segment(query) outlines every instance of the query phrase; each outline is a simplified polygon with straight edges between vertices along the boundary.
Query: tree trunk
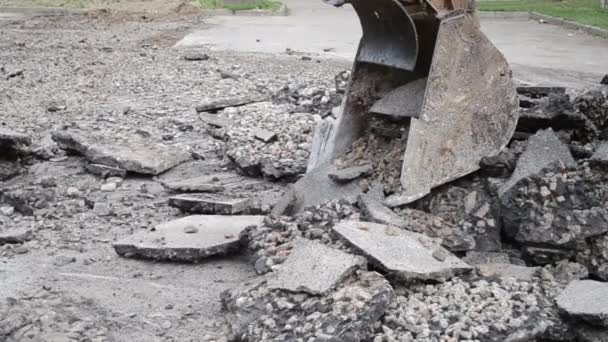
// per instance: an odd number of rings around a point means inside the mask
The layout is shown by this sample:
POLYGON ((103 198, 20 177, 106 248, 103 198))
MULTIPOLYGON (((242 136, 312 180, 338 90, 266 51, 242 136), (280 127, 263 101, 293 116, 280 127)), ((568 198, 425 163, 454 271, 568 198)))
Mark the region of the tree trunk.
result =
POLYGON ((601 6, 603 8, 608 9, 608 0, 600 0, 601 6))

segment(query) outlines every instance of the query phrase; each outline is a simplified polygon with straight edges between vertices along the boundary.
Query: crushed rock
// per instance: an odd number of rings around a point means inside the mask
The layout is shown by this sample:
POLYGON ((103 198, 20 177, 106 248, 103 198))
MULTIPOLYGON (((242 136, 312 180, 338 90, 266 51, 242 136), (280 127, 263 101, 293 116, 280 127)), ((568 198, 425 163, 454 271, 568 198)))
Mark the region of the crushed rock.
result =
POLYGON ((312 338, 329 341, 335 339, 357 342, 369 341, 374 331, 375 324, 384 313, 389 304, 394 301, 394 291, 390 284, 379 273, 361 271, 344 281, 340 287, 328 294, 320 297, 301 293, 292 293, 269 289, 264 282, 243 291, 226 292, 222 296, 222 303, 227 313, 227 320, 232 328, 233 334, 237 339, 253 341, 293 341, 304 342, 312 338))
POLYGON ((408 127, 407 125, 391 122, 386 119, 375 117, 370 117, 370 123, 362 137, 354 142, 344 156, 334 161, 338 169, 347 169, 355 166, 370 165, 374 168, 365 179, 363 184, 383 184, 385 194, 399 193, 401 189, 400 178, 407 141, 408 127))
POLYGON ((546 297, 542 287, 538 283, 504 279, 500 281, 483 280, 469 281, 456 278, 441 284, 399 286, 395 288, 397 296, 395 302, 390 306, 382 320, 382 333, 378 334, 378 341, 454 341, 467 340, 490 341, 515 341, 532 340, 545 332, 551 321, 551 317, 545 313, 546 297))
POLYGON ((110 319, 108 314, 100 316, 99 309, 91 301, 83 298, 71 298, 59 293, 41 291, 43 292, 18 298, 4 298, 0 303, 0 336, 4 342, 12 342, 33 340, 48 341, 86 340, 93 341, 111 341, 116 339, 119 335, 121 324, 117 321, 110 319))
POLYGON ((151 231, 139 232, 120 240, 113 244, 116 253, 124 257, 135 257, 146 258, 154 260, 196 262, 212 256, 229 254, 238 250, 240 246, 239 236, 247 227, 259 225, 263 221, 263 216, 190 216, 164 223, 156 227, 151 231))
POLYGON ((227 109, 216 115, 229 118, 232 122, 223 135, 225 142, 225 154, 244 174, 255 177, 264 176, 273 179, 291 179, 306 172, 306 168, 312 142, 312 134, 316 119, 309 113, 291 113, 289 105, 277 105, 267 102, 263 102, 238 108, 227 109), (276 135, 276 139, 266 142, 257 138, 256 133, 261 129, 272 132, 276 135))

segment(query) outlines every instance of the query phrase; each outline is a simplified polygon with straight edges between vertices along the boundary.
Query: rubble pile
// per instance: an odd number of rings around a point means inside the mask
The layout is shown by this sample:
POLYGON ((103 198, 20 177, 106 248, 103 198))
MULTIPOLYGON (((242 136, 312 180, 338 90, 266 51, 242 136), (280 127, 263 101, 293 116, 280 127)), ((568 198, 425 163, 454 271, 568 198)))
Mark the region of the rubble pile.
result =
POLYGON ((278 89, 271 91, 273 101, 279 103, 288 103, 295 107, 293 111, 316 114, 320 114, 324 117, 331 114, 333 108, 340 105, 342 101, 342 95, 349 77, 349 72, 342 72, 335 77, 335 82, 336 88, 331 88, 323 85, 313 86, 309 84, 293 83, 286 84, 278 89))
POLYGON ((32 142, 30 137, 25 134, 20 133, 9 130, 8 129, 0 128, 0 181, 4 181, 20 173, 22 168, 19 162, 20 158, 28 154, 28 147, 32 142))
POLYGON ((275 266, 283 263, 290 253, 297 238, 303 238, 320 242, 338 249, 345 249, 344 244, 331 234, 330 228, 336 223, 344 219, 356 219, 360 217, 359 211, 345 200, 331 202, 308 209, 301 213, 291 217, 287 216, 276 217, 270 216, 266 217, 262 225, 245 231, 242 235, 242 240, 246 242, 249 249, 253 253, 256 272, 261 275, 272 271, 275 266))
MULTIPOLYGON (((508 341, 542 339, 554 341, 565 341, 586 336, 605 336, 593 324, 578 326, 554 305, 554 300, 570 282, 591 277, 603 278, 606 266, 605 196, 606 159, 602 144, 592 137, 572 133, 573 126, 564 127, 553 123, 537 127, 523 140, 515 140, 499 156, 483 159, 479 173, 438 188, 430 195, 407 207, 386 207, 384 197, 398 191, 403 146, 394 124, 389 122, 353 145, 346 155, 338 160, 334 171, 314 177, 325 177, 337 184, 357 184, 361 190, 355 202, 348 198, 298 210, 294 216, 267 216, 263 225, 247 230, 243 236, 254 256, 253 262, 262 282, 248 292, 230 293, 229 315, 249 315, 253 306, 240 310, 234 303, 264 296, 282 298, 270 302, 263 300, 257 304, 259 317, 265 318, 247 324, 249 330, 239 327, 239 336, 252 340, 267 338, 286 340, 329 339, 312 317, 307 332, 296 330, 295 335, 280 334, 279 326, 292 326, 279 316, 284 309, 277 308, 284 296, 307 291, 294 285, 282 290, 269 285, 278 274, 289 272, 291 279, 303 277, 302 265, 317 262, 293 252, 300 238, 318 241, 330 248, 365 257, 368 269, 377 271, 389 280, 396 294, 366 337, 375 341, 455 341, 459 340, 508 341), (380 172, 393 164, 395 178, 380 172), (437 268, 433 263, 452 264, 447 269, 437 268), (577 153, 577 146, 590 149, 590 153, 577 153), (289 258, 300 258, 300 267, 289 258), (408 243, 406 237, 421 235, 408 243), (432 278, 439 284, 424 284, 432 278), (406 257, 407 251, 422 249, 406 257), (424 259, 426 247, 430 259, 424 259), (415 240, 421 247, 410 246, 415 240)), ((334 289, 327 293, 317 293, 319 301, 327 301, 340 290, 334 289)), ((579 118, 590 112, 569 105, 579 118)), ((541 103, 548 96, 540 96, 539 108, 549 108, 541 103)), ((296 192, 305 190, 296 186, 296 192)))
POLYGON ((362 138, 354 142, 345 155, 337 160, 335 164, 338 169, 347 169, 351 167, 362 165, 373 165, 371 172, 365 177, 367 184, 383 184, 385 193, 390 194, 399 192, 401 188, 400 179, 401 171, 407 140, 407 126, 389 121, 386 119, 375 117, 371 121, 367 131, 362 138))
POLYGON ((420 284, 408 287, 399 286, 395 287, 396 301, 389 306, 382 320, 382 332, 377 335, 374 341, 429 341, 433 340, 446 341, 472 340, 489 341, 531 340, 542 335, 551 323, 551 317, 547 317, 543 290, 536 279, 530 282, 508 278, 501 280, 488 280, 482 279, 469 281, 456 278, 440 285, 428 285, 420 284))
MULTIPOLYGON (((378 321, 385 309, 395 298, 394 290, 386 279, 376 272, 358 272, 357 274, 343 281, 336 290, 325 296, 319 297, 305 292, 295 293, 270 289, 263 283, 241 292, 228 292, 223 295, 222 302, 228 314, 227 320, 230 324, 236 340, 260 341, 264 340, 281 341, 308 341, 312 339, 323 341, 341 340, 352 341, 366 341, 372 337, 378 321)), ((308 276, 315 277, 314 273, 308 276)))
POLYGON ((79 18, 51 25, 68 29, 48 41, 40 38, 44 30, 36 30, 38 60, 28 60, 29 46, 19 43, 17 30, 8 30, 0 39, 10 50, 6 71, 24 61, 15 77, 0 80, 12 95, 22 93, 23 101, 12 101, 20 120, 4 117, 0 131, 0 246, 2 295, 10 294, 8 301, 0 301, 0 341, 75 340, 90 341, 137 340, 402 342, 417 341, 606 341, 608 337, 607 287, 608 275, 608 100, 605 89, 577 92, 558 87, 519 87, 521 118, 512 142, 498 155, 482 159, 479 171, 433 189, 430 194, 405 206, 389 199, 399 194, 409 122, 370 114, 362 136, 326 168, 309 168, 316 133, 335 117, 349 82, 349 71, 330 77, 345 66, 269 57, 161 49, 136 34, 141 29, 159 39, 153 22, 134 31, 128 24, 120 31, 98 31, 95 36, 82 39, 79 18), (47 74, 37 83, 30 72, 46 61, 47 74), (119 36, 129 48, 119 51, 104 45, 119 36), (71 54, 62 59, 47 53, 65 50, 71 54), (33 287, 35 294, 14 295, 33 287), (85 293, 97 300, 77 297, 85 293), (258 69, 261 63, 273 71, 258 69))
POLYGON ((315 122, 315 118, 312 114, 297 112, 291 113, 289 105, 275 105, 267 102, 224 111, 220 114, 232 121, 225 131, 226 142, 224 147, 226 156, 246 175, 255 177, 262 176, 277 180, 282 179, 293 179, 297 176, 306 172, 306 167, 309 156, 315 122))
POLYGON ((42 290, 38 292, 19 299, 9 298, 4 301, 0 302, 0 338, 8 342, 44 340, 74 340, 107 341, 115 340, 121 327, 119 321, 100 320, 99 308, 89 301, 83 298, 70 298, 58 293, 42 290))

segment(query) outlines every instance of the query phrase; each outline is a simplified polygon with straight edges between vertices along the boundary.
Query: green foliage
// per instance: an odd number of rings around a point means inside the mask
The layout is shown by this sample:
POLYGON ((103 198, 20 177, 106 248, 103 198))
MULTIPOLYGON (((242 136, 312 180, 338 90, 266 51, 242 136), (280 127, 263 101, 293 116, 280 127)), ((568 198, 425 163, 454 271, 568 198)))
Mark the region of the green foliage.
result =
POLYGON ((501 11, 505 12, 528 11, 532 11, 551 16, 558 17, 569 20, 588 25, 596 26, 601 28, 608 29, 608 9, 602 9, 600 5, 600 0, 508 0, 504 1, 500 0, 496 1, 487 0, 478 2, 480 11, 501 11))

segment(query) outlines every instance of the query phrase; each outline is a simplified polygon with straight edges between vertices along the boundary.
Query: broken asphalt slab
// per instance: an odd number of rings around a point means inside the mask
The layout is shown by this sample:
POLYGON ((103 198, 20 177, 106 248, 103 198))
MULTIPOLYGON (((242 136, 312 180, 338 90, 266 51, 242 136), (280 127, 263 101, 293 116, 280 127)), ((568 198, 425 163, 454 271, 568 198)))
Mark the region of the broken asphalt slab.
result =
POLYGON ((79 153, 92 163, 104 165, 140 174, 157 175, 176 166, 189 159, 190 155, 185 148, 167 145, 142 138, 135 135, 128 137, 116 135, 98 135, 90 132, 76 131, 60 131, 53 133, 53 139, 62 149, 79 153))
POLYGON ((229 254, 237 250, 240 245, 239 236, 246 228, 262 224, 263 216, 190 216, 161 224, 152 231, 140 232, 127 237, 113 244, 116 253, 124 257, 134 257, 166 261, 172 261, 195 262, 212 256, 229 254))
POLYGON ((327 246, 317 242, 305 239, 296 239, 294 247, 290 255, 285 262, 281 264, 280 269, 269 276, 268 284, 270 289, 279 289, 294 292, 304 292, 317 295, 326 293, 337 286, 340 282, 353 273, 359 267, 365 265, 365 259, 359 256, 355 256, 327 246))
POLYGON ((365 165, 355 166, 343 169, 333 171, 328 174, 329 178, 338 183, 345 183, 350 182, 368 174, 374 169, 370 163, 365 165))
POLYGON ((608 142, 602 142, 595 152, 592 157, 591 160, 595 162, 606 163, 608 163, 608 142))
POLYGON ((215 114, 204 113, 200 114, 200 119, 207 124, 214 127, 220 128, 224 128, 232 126, 234 124, 232 120, 219 114, 215 114))
POLYGON ((33 239, 33 235, 32 231, 27 229, 16 228, 12 229, 4 230, 0 231, 0 246, 7 244, 19 244, 24 243, 33 239))
POLYGON ((234 198, 221 195, 203 194, 186 194, 171 197, 169 200, 169 205, 179 209, 183 212, 198 214, 232 215, 242 214, 251 211, 253 206, 253 201, 249 198, 234 198))
POLYGON ((583 320, 593 325, 602 326, 608 328, 608 283, 589 280, 574 281, 568 285, 564 291, 555 299, 558 307, 561 312, 572 318, 583 320))
MULTIPOLYGON (((173 191, 180 192, 219 192, 225 189, 224 185, 222 185, 221 181, 223 177, 216 175, 209 175, 207 176, 203 176, 186 179, 181 179, 162 181, 161 184, 166 188, 173 191)), ((239 176, 233 174, 229 174, 235 178, 239 176)))
POLYGON ((235 107, 242 106, 253 103, 266 101, 267 99, 265 96, 257 94, 253 95, 248 95, 238 96, 216 99, 207 101, 195 107, 198 113, 218 111, 230 107, 235 107))
POLYGON ((437 217, 419 210, 411 209, 403 209, 403 215, 398 215, 389 208, 383 205, 381 201, 368 194, 359 196, 358 204, 362 211, 362 220, 377 223, 395 226, 426 235, 433 238, 441 238, 443 246, 452 252, 461 251, 468 251, 474 249, 476 244, 474 238, 460 227, 449 223, 437 217))
POLYGON ((346 242, 354 247, 370 261, 378 265, 387 272, 392 274, 401 280, 436 280, 441 281, 463 273, 471 271, 472 267, 462 261, 440 246, 434 243, 425 235, 407 231, 393 226, 355 221, 344 221, 334 226, 332 230, 346 242))
POLYGON ((544 168, 555 162, 559 162, 566 166, 577 165, 567 145, 560 141, 555 132, 551 129, 547 129, 540 131, 529 139, 527 148, 520 157, 515 170, 508 181, 500 188, 499 193, 502 195, 512 188, 517 182, 524 178, 535 174, 539 172, 544 168))
POLYGON ((8 146, 25 145, 30 145, 32 142, 30 137, 26 134, 20 133, 4 128, 0 128, 0 147, 5 146, 10 147, 8 146))

